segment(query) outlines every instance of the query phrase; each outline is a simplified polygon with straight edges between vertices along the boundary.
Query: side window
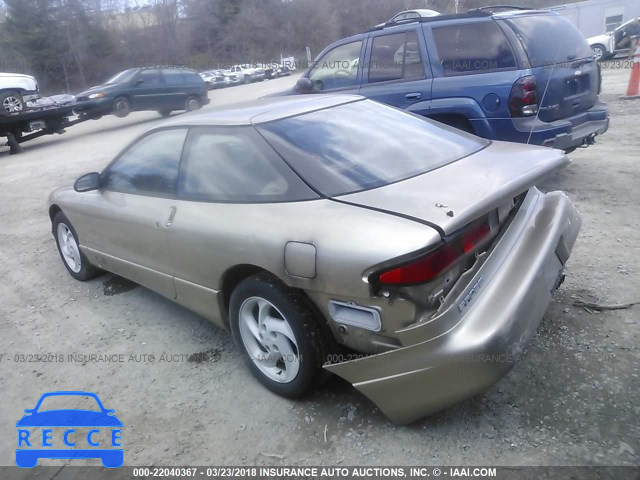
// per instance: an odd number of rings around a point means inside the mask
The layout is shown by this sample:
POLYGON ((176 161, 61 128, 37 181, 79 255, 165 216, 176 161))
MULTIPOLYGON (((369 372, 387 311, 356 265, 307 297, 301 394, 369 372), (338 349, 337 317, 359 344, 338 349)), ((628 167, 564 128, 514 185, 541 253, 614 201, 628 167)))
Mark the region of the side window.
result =
POLYGON ((152 133, 144 137, 119 156, 108 168, 103 174, 102 187, 106 190, 132 194, 163 197, 171 197, 175 196, 180 159, 184 142, 187 134, 187 129, 172 129, 152 133))
POLYGON ((403 79, 415 79, 424 78, 424 67, 420 53, 418 35, 414 30, 410 32, 375 37, 372 44, 372 50, 369 65, 369 83, 373 83, 403 79))
POLYGON ((467 74, 473 74, 515 68, 516 64, 512 49, 500 27, 493 20, 434 28, 433 32, 438 53, 443 69, 444 76, 453 76, 467 74))
POLYGON ((154 69, 147 70, 143 70, 140 74, 138 78, 144 80, 144 85, 147 86, 160 85, 162 82, 161 77, 160 70, 154 69))
POLYGON ((363 42, 357 41, 351 43, 339 46, 326 53, 322 58, 318 60, 309 74, 309 78, 314 86, 314 89, 318 91, 350 87, 357 84, 357 76, 359 64, 359 60, 363 42))
POLYGON ((305 200, 317 198, 316 194, 294 173, 252 127, 197 127, 191 129, 181 165, 178 192, 178 198, 199 201, 249 203, 262 203, 305 200))
POLYGON ((180 85, 184 83, 183 74, 181 70, 177 69, 163 69, 162 71, 166 85, 180 85))

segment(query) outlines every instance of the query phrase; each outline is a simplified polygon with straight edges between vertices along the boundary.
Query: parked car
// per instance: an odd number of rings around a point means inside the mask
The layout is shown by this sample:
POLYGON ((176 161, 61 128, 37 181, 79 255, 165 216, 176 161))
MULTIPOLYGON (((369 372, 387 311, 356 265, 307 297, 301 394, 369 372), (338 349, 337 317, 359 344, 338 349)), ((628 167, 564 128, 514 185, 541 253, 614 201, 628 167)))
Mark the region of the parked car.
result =
POLYGON ((242 65, 236 65, 231 68, 230 72, 237 75, 241 82, 246 83, 251 83, 264 80, 266 78, 265 69, 252 65, 248 64, 242 65))
POLYGON ((613 31, 600 35, 591 37, 587 39, 597 60, 605 60, 619 54, 629 54, 631 47, 631 39, 640 35, 640 18, 635 18, 626 22, 619 26, 613 31))
MULTIPOLYGON (((202 72, 200 74, 209 89, 225 88, 233 84, 231 79, 233 74, 227 74, 222 70, 215 70, 202 72)), ((238 77, 234 75, 236 78, 238 77)))
POLYGON ((163 116, 168 116, 173 110, 184 110, 189 111, 196 110, 209 103, 207 87, 201 76, 194 70, 176 67, 146 67, 128 69, 117 74, 101 85, 92 88, 77 95, 77 105, 75 110, 78 114, 96 116, 112 113, 119 117, 125 117, 132 111, 156 110, 163 116))
POLYGON ((422 17, 432 17, 440 15, 440 13, 434 10, 428 9, 415 9, 411 10, 406 10, 399 13, 395 15, 385 23, 377 25, 377 28, 386 24, 391 24, 416 19, 422 17))
POLYGON ((598 99, 601 83, 599 67, 584 37, 568 20, 550 11, 510 11, 497 13, 482 10, 458 15, 441 15, 374 29, 336 42, 325 49, 301 78, 292 93, 349 93, 358 94, 429 117, 486 138, 555 147, 567 151, 593 143, 596 136, 605 132, 609 123, 608 107, 598 99))
POLYGON ((533 187, 539 180, 569 162, 560 150, 487 140, 358 96, 332 96, 271 98, 182 117, 155 127, 134 141, 100 173, 90 173, 49 196, 49 213, 61 260, 73 278, 84 281, 105 269, 142 284, 230 330, 255 377, 274 393, 296 398, 318 387, 328 370, 346 379, 397 422, 409 422, 482 391, 508 371, 536 329, 558 284, 581 224, 579 214, 562 192, 544 193, 533 187), (348 354, 335 348, 336 343, 350 349, 348 354))
POLYGON ((25 107, 26 102, 38 99, 40 96, 37 82, 35 78, 28 75, 13 73, 0 73, 0 115, 22 111, 25 107))
POLYGON ((265 77, 268 79, 272 79, 291 75, 291 70, 289 67, 281 65, 277 63, 274 63, 270 65, 265 65, 263 68, 265 72, 265 77))

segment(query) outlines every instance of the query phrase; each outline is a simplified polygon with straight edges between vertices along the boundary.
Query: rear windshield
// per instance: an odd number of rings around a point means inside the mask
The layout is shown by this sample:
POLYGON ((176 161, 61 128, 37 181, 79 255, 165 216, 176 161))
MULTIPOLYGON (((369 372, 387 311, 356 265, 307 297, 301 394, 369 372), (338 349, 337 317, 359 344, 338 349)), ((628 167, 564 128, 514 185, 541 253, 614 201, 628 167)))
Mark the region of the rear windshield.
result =
POLYGON ((557 63, 590 57, 594 56, 588 43, 582 34, 569 20, 557 15, 537 15, 512 18, 505 21, 511 26, 523 45, 528 55, 532 67, 538 67, 557 63))
POLYGON ((325 196, 335 196, 379 187, 424 173, 450 163, 477 151, 488 145, 488 141, 429 120, 375 102, 364 100, 277 121, 257 126, 259 130, 299 175, 310 185, 325 196))

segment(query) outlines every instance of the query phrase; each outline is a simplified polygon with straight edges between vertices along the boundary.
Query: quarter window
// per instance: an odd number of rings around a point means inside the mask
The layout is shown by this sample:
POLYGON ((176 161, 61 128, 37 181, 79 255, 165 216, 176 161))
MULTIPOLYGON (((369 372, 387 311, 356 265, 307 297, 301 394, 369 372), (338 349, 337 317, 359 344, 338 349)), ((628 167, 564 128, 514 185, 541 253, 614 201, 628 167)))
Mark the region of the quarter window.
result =
POLYGON ((499 70, 512 69, 516 67, 515 57, 506 37, 498 25, 492 21, 481 22, 433 28, 433 34, 443 70, 444 76, 450 76, 480 73, 499 70))
POLYGON ((252 127, 198 127, 192 129, 186 146, 181 168, 178 192, 180 198, 198 201, 249 203, 262 203, 306 200, 318 197, 282 160, 252 127))
POLYGON ((339 46, 328 52, 317 62, 309 74, 309 78, 313 84, 314 90, 320 91, 355 86, 357 83, 357 76, 359 65, 359 60, 363 41, 359 41, 339 46))
POLYGON ((106 190, 132 194, 165 197, 175 197, 179 165, 183 146, 188 129, 172 129, 155 132, 144 137, 118 157, 107 169, 103 175, 102 186, 106 190))
POLYGON ((403 79, 417 79, 424 78, 424 68, 420 52, 417 32, 410 32, 376 37, 373 41, 369 67, 369 83, 373 83, 403 79))

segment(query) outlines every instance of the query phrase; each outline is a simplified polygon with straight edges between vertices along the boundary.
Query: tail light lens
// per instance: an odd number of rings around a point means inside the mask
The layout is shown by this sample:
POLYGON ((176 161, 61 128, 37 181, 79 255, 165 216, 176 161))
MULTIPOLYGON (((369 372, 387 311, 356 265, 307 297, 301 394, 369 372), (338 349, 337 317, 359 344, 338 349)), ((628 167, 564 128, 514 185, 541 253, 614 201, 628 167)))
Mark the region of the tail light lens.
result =
POLYGON ((492 235, 487 218, 481 221, 473 223, 454 236, 451 240, 445 243, 437 249, 397 267, 380 272, 373 277, 377 284, 390 286, 404 286, 422 284, 430 281, 450 268, 465 256, 477 250, 492 235))
POLYGON ((527 76, 519 79, 515 82, 512 88, 509 100, 509 109, 512 117, 519 117, 535 115, 538 111, 538 100, 536 80, 534 76, 527 76))

